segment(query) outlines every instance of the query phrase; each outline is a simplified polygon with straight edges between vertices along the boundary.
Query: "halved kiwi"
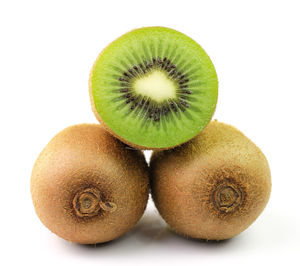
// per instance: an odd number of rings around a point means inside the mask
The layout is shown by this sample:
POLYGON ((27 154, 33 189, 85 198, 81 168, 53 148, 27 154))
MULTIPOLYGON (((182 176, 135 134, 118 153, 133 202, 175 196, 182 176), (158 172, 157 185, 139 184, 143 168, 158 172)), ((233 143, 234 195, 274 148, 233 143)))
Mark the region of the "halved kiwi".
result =
POLYGON ((269 199, 271 188, 271 177, 268 162, 259 148, 249 139, 234 127, 213 120, 198 136, 189 142, 172 150, 154 152, 151 158, 150 166, 151 172, 151 191, 155 204, 161 215, 174 231, 188 237, 212 240, 228 239, 240 233, 253 223, 263 210, 269 199))
POLYGON ((84 244, 92 244, 110 241, 120 236, 131 229, 143 214, 147 203, 149 180, 148 166, 143 155, 140 151, 132 149, 115 138, 99 125, 83 124, 70 127, 57 134, 48 144, 37 159, 32 172, 31 181, 31 194, 36 213, 44 225, 60 237, 73 242, 84 244))
POLYGON ((93 110, 98 120, 102 122, 107 130, 124 142, 134 147, 148 149, 167 149, 186 142, 197 135, 208 123, 211 119, 217 103, 218 85, 217 76, 212 62, 200 45, 190 38, 179 32, 165 27, 147 27, 134 30, 120 37, 103 50, 97 59, 91 71, 89 84, 90 88, 90 96, 93 110))

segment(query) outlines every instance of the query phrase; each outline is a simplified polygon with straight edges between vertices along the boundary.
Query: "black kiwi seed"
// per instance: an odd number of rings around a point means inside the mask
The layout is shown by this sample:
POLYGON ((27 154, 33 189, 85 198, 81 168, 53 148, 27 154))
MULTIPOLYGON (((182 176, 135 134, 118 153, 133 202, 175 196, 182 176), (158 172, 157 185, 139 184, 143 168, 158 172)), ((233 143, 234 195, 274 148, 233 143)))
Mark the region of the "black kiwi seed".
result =
POLYGON ((143 101, 140 101, 139 105, 142 106, 144 105, 145 101, 146 100, 141 100, 143 101))
POLYGON ((159 121, 159 118, 156 114, 154 117, 154 121, 156 122, 159 121))
POLYGON ((132 69, 130 68, 129 67, 128 71, 130 74, 134 76, 135 75, 132 69))

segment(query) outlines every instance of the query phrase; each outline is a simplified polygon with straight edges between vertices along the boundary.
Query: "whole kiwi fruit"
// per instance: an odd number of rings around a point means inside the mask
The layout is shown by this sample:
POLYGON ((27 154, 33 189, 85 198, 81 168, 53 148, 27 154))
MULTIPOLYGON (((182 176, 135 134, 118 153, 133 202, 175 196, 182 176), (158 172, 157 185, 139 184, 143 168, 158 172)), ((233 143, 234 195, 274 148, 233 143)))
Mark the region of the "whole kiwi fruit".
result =
POLYGON ((89 89, 92 107, 96 117, 105 127, 109 132, 127 144, 140 149, 167 149, 186 142, 197 135, 207 125, 211 119, 216 107, 218 92, 218 82, 215 69, 209 57, 199 44, 184 34, 172 29, 161 27, 145 27, 128 32, 114 41, 101 52, 94 64, 90 74, 89 89))
POLYGON ((144 157, 142 153, 127 146, 112 136, 99 125, 89 124, 81 124, 66 128, 55 136, 47 145, 41 153, 36 161, 32 171, 31 182, 31 194, 36 213, 44 225, 54 233, 60 237, 73 242, 84 244, 92 244, 106 242, 117 238, 132 228, 143 214, 148 200, 149 178, 149 171, 144 157))
POLYGON ((193 238, 211 240, 221 240, 231 238, 239 234, 255 221, 265 207, 269 199, 271 188, 271 177, 268 162, 259 148, 242 133, 232 126, 213 120, 198 136, 189 142, 173 150, 155 151, 151 157, 150 168, 150 178, 152 196, 159 213, 175 232, 193 238))

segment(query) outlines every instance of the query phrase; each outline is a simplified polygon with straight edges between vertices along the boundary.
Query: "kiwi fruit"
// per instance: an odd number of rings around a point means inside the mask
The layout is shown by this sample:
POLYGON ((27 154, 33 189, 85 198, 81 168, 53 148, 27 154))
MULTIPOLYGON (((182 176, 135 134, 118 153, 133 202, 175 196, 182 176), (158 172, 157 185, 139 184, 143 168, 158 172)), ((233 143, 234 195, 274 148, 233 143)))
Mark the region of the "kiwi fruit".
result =
POLYGON ((109 132, 127 144, 140 149, 167 149, 186 142, 194 137, 210 122, 216 106, 218 91, 218 82, 215 69, 209 57, 199 44, 187 36, 175 30, 163 27, 147 27, 137 29, 125 34, 106 47, 100 54, 96 60, 90 74, 89 89, 92 107, 97 119, 102 123, 109 132))
POLYGON ((58 236, 72 242, 84 244, 92 244, 106 242, 117 238, 132 228, 143 214, 148 200, 149 180, 149 173, 148 166, 142 153, 127 146, 112 136, 99 125, 89 124, 82 124, 69 127, 57 134, 47 145, 41 153, 36 161, 32 171, 31 182, 31 194, 36 213, 44 225, 58 236))
POLYGON ((271 188, 271 176, 267 160, 259 148, 242 133, 232 126, 213 120, 197 137, 185 144, 172 150, 154 151, 150 163, 150 179, 152 196, 159 213, 175 232, 185 236, 198 239, 215 240, 229 239, 245 230, 249 225, 253 223, 263 210, 269 199, 271 188))

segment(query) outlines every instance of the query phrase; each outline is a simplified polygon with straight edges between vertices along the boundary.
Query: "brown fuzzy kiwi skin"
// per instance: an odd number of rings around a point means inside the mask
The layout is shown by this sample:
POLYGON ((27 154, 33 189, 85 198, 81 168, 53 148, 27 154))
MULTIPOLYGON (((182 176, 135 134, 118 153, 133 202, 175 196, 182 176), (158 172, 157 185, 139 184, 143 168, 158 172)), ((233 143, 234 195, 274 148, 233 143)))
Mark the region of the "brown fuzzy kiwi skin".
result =
POLYGON ((256 220, 265 207, 269 199, 271 190, 271 177, 269 165, 264 155, 258 147, 242 133, 233 127, 213 120, 198 136, 189 142, 172 150, 160 151, 153 152, 150 163, 150 172, 151 194, 159 213, 175 232, 190 238, 213 240, 222 240, 231 238, 242 232, 256 220))
POLYGON ((31 178, 31 194, 36 213, 45 226, 60 237, 72 242, 83 244, 93 244, 106 242, 118 238, 132 228, 143 214, 147 204, 149 188, 149 170, 143 154, 139 151, 131 149, 112 136, 99 125, 89 124, 82 124, 69 127, 60 132, 51 140, 40 154, 33 167, 31 178), (87 198, 92 199, 92 205, 84 205, 87 198))

